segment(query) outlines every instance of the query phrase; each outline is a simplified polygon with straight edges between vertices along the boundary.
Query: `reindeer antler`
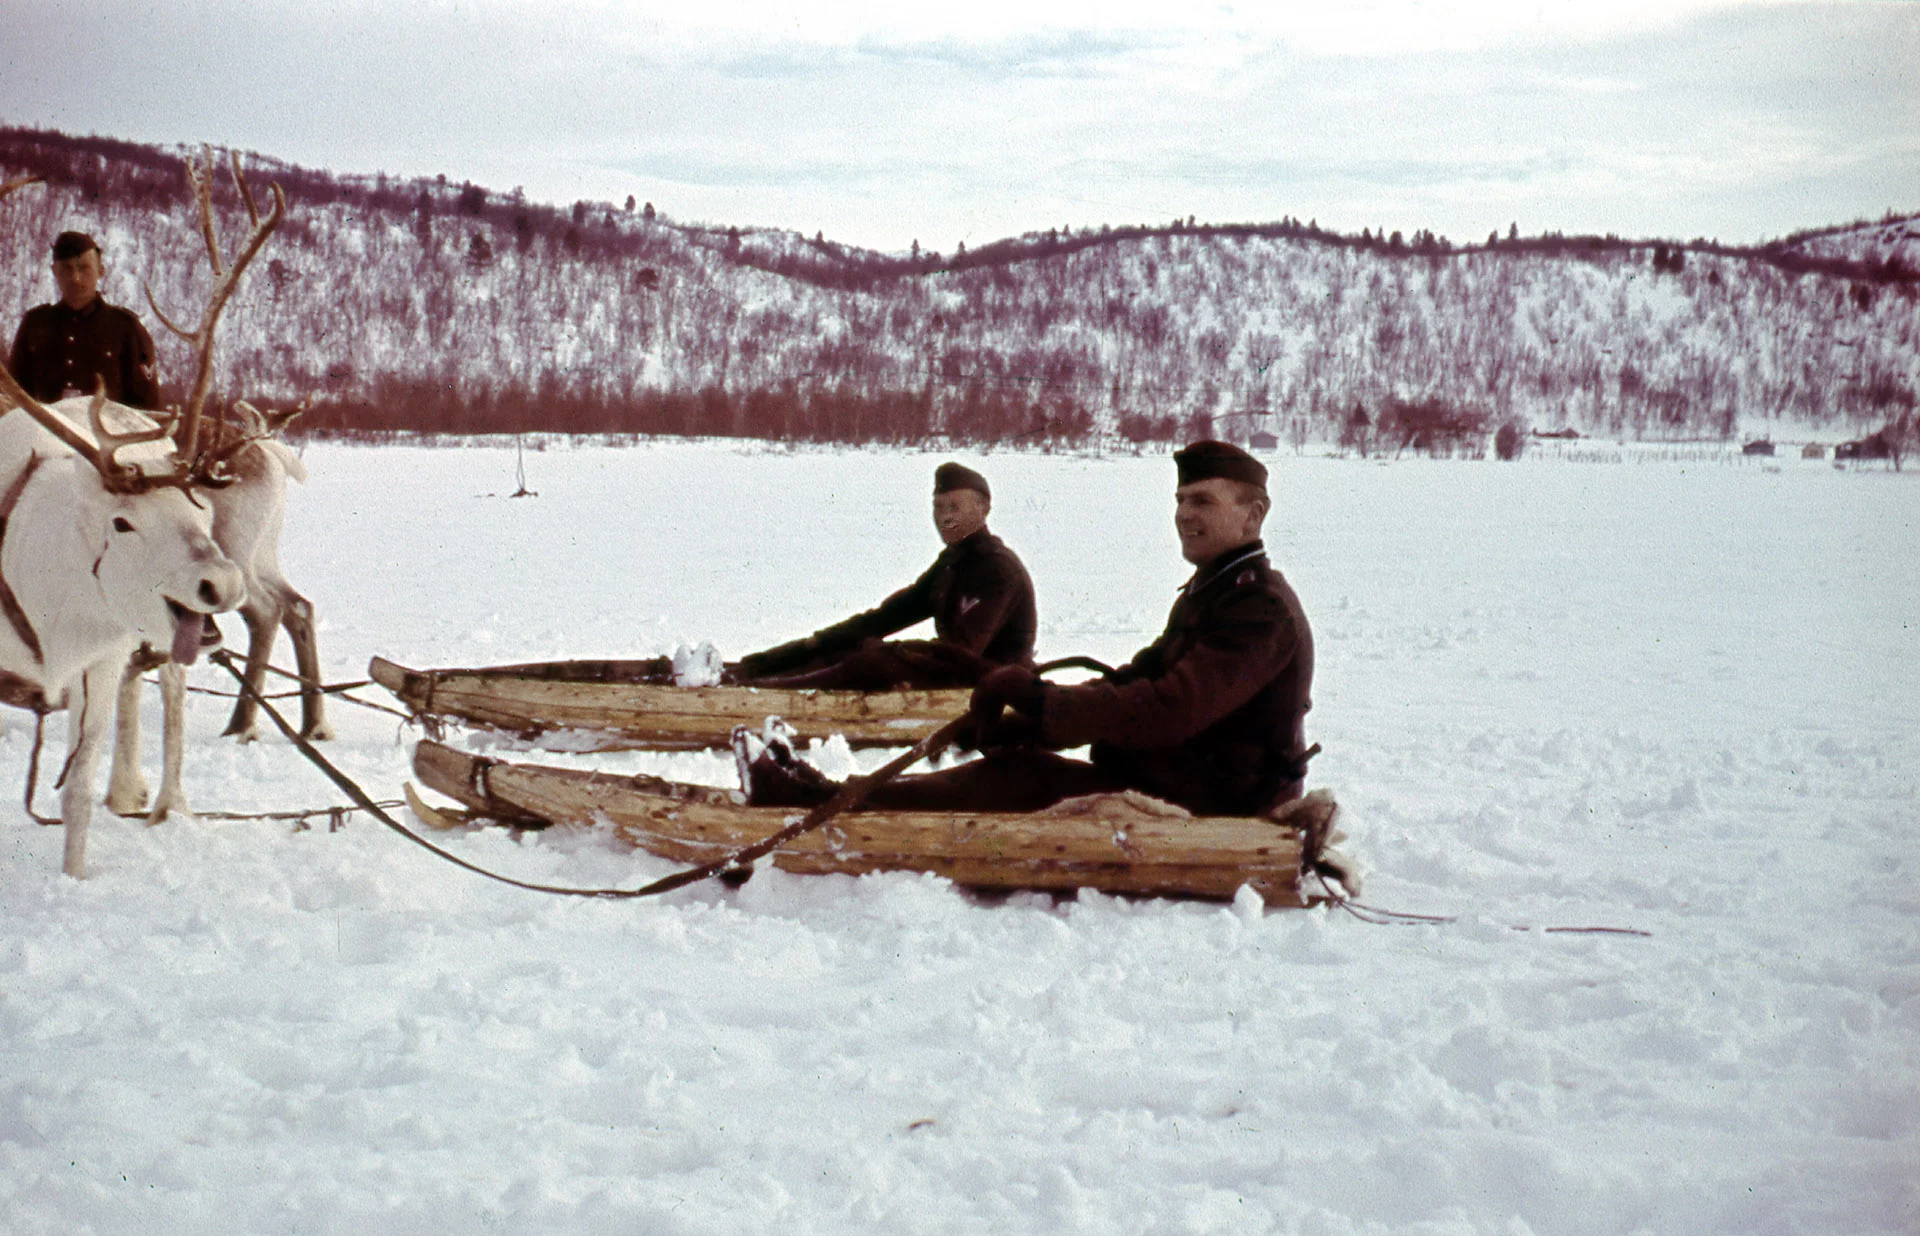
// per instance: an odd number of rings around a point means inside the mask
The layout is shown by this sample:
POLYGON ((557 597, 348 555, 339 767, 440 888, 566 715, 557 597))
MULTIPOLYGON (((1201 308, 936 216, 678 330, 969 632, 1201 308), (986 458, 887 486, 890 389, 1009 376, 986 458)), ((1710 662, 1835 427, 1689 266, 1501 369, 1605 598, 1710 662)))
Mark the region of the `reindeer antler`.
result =
POLYGON ((310 397, 284 413, 270 408, 264 413, 245 400, 236 401, 231 406, 232 420, 224 416, 215 416, 213 440, 195 457, 192 470, 194 484, 215 488, 231 484, 236 478, 228 471, 232 461, 254 443, 277 436, 288 423, 305 412, 310 402, 310 397))
POLYGON ((168 439, 178 414, 174 411, 167 412, 151 429, 137 429, 123 434, 106 428, 101 414, 107 403, 103 381, 89 403, 89 423, 104 473, 132 478, 136 485, 172 482, 181 471, 176 466, 168 474, 158 476, 147 474, 134 465, 120 463, 116 458, 117 452, 126 447, 168 439))
MULTIPOLYGON (((262 413, 254 413, 260 416, 267 435, 276 436, 283 432, 288 424, 305 413, 311 405, 312 398, 310 394, 289 410, 282 412, 271 408, 262 413)), ((251 405, 241 402, 239 406, 253 413, 251 405)))
POLYGON ((107 401, 104 380, 100 381, 89 405, 89 423, 95 438, 91 442, 63 417, 40 403, 21 387, 4 364, 0 364, 0 390, 57 438, 95 467, 107 489, 116 492, 135 492, 164 485, 185 485, 189 479, 185 470, 176 466, 161 474, 147 473, 136 465, 121 463, 115 456, 125 447, 167 439, 174 419, 170 416, 153 429, 119 433, 106 428, 101 415, 107 401))
POLYGON ((145 288, 149 303, 167 329, 194 347, 197 359, 194 384, 180 418, 179 448, 183 458, 194 459, 198 455, 200 421, 212 380, 214 328, 241 275, 285 216, 286 197, 277 181, 270 186, 273 199, 272 211, 263 219, 242 171, 239 152, 230 150, 230 171, 249 216, 251 231, 230 268, 223 264, 212 208, 212 192, 215 176, 212 149, 203 145, 204 169, 190 156, 186 162, 187 177, 198 207, 200 229, 216 282, 198 327, 190 331, 176 324, 159 306, 150 287, 145 288))

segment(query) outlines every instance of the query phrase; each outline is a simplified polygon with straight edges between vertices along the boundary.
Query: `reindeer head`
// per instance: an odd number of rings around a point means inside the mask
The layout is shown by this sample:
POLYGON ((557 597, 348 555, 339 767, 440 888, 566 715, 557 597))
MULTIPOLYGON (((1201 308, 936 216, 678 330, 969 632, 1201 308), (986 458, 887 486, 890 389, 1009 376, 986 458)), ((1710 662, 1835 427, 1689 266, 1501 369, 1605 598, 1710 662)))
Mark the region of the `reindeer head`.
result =
POLYGON ((262 412, 246 401, 235 401, 226 415, 213 417, 212 432, 193 460, 191 467, 193 484, 205 488, 224 488, 239 480, 238 462, 248 449, 256 443, 277 437, 290 422, 306 410, 309 401, 304 400, 289 411, 270 409, 262 412))
MULTIPOLYGON (((128 490, 107 490, 89 495, 82 485, 71 517, 79 526, 80 547, 90 558, 89 571, 104 605, 122 627, 182 665, 191 665, 204 647, 219 643, 220 635, 210 616, 236 608, 246 600, 247 584, 243 570, 224 552, 213 536, 213 510, 186 486, 168 483, 128 490)), ((86 466, 74 461, 75 471, 84 475, 86 466)), ((61 495, 59 501, 74 502, 74 495, 61 495)))

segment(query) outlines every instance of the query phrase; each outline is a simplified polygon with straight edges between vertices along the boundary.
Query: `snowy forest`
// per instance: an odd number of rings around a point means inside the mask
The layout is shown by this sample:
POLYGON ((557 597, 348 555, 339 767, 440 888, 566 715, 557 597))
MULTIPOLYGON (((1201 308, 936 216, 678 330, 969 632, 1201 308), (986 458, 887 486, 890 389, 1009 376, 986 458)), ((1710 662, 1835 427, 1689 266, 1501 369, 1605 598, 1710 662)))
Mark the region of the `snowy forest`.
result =
MULTIPOLYGON (((1348 235, 1288 216, 1264 225, 1172 221, 1056 227, 979 247, 881 254, 787 231, 679 222, 650 202, 545 204, 472 183, 326 173, 247 154, 248 176, 285 187, 290 214, 222 325, 220 393, 261 402, 312 400, 298 432, 360 436, 521 432, 727 436, 797 441, 1062 445, 1217 436, 1267 445, 1472 454, 1533 432, 1656 441, 1855 436, 1886 424, 1910 425, 1920 389, 1920 214, 1844 225, 1747 247, 1692 240, 1522 234, 1517 222, 1472 243, 1382 227, 1348 235)), ((165 308, 197 304, 210 278, 183 181, 184 150, 0 128, 0 177, 40 175, 46 186, 0 203, 5 313, 52 299, 43 240, 68 227, 92 232, 105 248, 108 299, 140 310, 154 328, 170 390, 187 381, 187 349, 156 328, 143 287, 165 308)), ((237 230, 240 205, 226 182, 219 199, 237 230)))

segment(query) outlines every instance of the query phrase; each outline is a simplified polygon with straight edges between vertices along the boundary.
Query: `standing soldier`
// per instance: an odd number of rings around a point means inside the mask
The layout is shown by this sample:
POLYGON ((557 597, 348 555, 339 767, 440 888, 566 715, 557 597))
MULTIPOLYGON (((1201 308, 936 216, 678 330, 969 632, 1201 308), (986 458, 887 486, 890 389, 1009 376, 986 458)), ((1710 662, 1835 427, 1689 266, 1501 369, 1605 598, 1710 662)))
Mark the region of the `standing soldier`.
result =
POLYGON ((134 312, 108 304, 98 290, 104 271, 99 247, 90 235, 69 230, 60 234, 52 246, 52 271, 61 300, 32 309, 23 317, 11 349, 9 368, 23 388, 37 399, 48 403, 73 394, 92 394, 102 383, 109 400, 148 411, 160 409, 160 390, 155 374, 155 348, 150 336, 134 312))
POLYGON ((919 578, 869 610, 795 641, 741 658, 735 681, 758 686, 874 691, 901 688, 947 688, 971 686, 996 667, 1031 664, 1037 621, 1033 585, 1020 559, 985 526, 992 502, 988 483, 978 472, 949 461, 935 471, 933 519, 945 549, 919 578), (883 638, 929 618, 935 622, 935 640, 889 641, 883 638))

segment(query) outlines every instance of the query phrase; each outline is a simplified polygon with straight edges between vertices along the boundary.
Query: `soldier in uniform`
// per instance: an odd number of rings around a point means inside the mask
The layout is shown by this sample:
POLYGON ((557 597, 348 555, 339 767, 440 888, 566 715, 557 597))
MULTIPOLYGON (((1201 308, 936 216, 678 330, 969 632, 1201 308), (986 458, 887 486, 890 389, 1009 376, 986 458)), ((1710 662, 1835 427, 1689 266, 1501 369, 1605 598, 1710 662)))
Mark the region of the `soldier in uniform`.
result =
POLYGON ((976 471, 950 461, 936 469, 932 516, 945 547, 930 568, 911 584, 887 597, 879 606, 798 640, 741 658, 732 680, 749 685, 872 691, 903 688, 945 688, 971 686, 996 667, 1031 665, 1037 619, 1033 585, 1020 559, 985 526, 992 502, 988 482, 976 471), (935 639, 889 642, 884 638, 926 619, 934 620, 935 639))
MULTIPOLYGON (((1270 506, 1264 466, 1237 446, 1204 440, 1177 453, 1176 524, 1184 558, 1197 568, 1178 596, 1163 634, 1126 665, 1095 681, 1072 685, 1043 684, 1025 665, 996 669, 976 687, 970 707, 970 744, 982 749, 984 758, 939 772, 900 778, 875 788, 866 801, 867 809, 1027 811, 1083 794, 1135 789, 1204 814, 1251 815, 1301 797, 1307 758, 1303 719, 1310 707, 1313 652, 1310 628, 1296 594, 1267 558, 1259 535, 1270 506), (1091 743, 1090 761, 1068 759, 1055 752, 1091 743)), ((777 745, 758 757, 749 772, 751 801, 782 805, 813 805, 839 788, 777 745)))
POLYGON ((162 397, 155 374, 155 346, 136 314, 107 303, 98 291, 104 269, 98 244, 85 232, 61 232, 52 246, 52 270, 61 300, 34 308, 23 317, 12 346, 8 367, 26 392, 46 403, 74 394, 92 394, 103 381, 108 399, 136 408, 158 411, 162 397))

